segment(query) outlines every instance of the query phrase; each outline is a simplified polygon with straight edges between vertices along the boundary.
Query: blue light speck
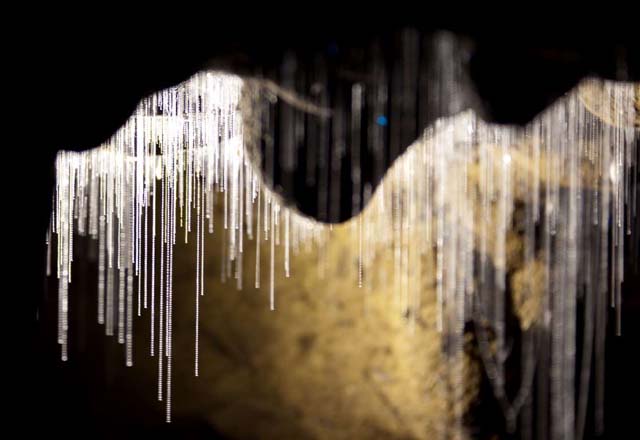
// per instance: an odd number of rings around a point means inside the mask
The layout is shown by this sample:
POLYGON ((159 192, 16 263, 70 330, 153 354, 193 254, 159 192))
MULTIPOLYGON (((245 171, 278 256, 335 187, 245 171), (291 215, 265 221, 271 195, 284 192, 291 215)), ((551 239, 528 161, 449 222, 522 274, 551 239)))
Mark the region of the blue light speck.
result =
POLYGON ((381 126, 387 126, 388 122, 388 121, 387 117, 383 115, 379 115, 376 119, 376 123, 381 126))

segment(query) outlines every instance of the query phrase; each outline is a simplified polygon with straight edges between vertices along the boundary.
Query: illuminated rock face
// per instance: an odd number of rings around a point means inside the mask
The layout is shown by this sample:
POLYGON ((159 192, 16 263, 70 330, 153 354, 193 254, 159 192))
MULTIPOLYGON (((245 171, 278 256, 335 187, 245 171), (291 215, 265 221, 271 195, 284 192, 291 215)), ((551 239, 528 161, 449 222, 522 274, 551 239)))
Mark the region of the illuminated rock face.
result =
MULTIPOLYGON (((277 277, 277 310, 270 313, 267 291, 253 288, 254 273, 245 271, 242 291, 236 291, 234 279, 221 284, 222 244, 215 236, 207 241, 206 295, 201 305, 201 377, 196 380, 182 377, 191 399, 186 411, 195 411, 231 437, 366 438, 468 438, 470 426, 458 417, 470 412, 479 391, 481 362, 475 335, 465 332, 463 369, 446 348, 447 333, 438 332, 437 263, 435 254, 407 257, 413 266, 398 276, 394 249, 381 245, 385 240, 375 236, 375 225, 386 224, 378 217, 386 214, 378 208, 384 199, 407 190, 412 180, 403 178, 416 154, 401 158, 361 216, 347 223, 324 229, 323 244, 314 251, 298 253, 291 263, 291 278, 277 277), (359 266, 363 251, 358 246, 365 246, 366 270, 359 266), (419 302, 412 294, 419 291, 419 302), (246 418, 256 421, 247 425, 246 418)), ((500 164, 483 171, 479 159, 447 169, 448 174, 466 173, 469 193, 449 196, 466 198, 475 219, 487 218, 483 226, 494 232, 501 222, 500 201, 508 190, 513 205, 502 251, 489 245, 484 255, 495 269, 505 268, 508 320, 518 324, 517 345, 544 330, 545 284, 548 270, 543 253, 537 251, 535 257, 527 256, 525 204, 536 187, 544 200, 544 184, 558 184, 560 193, 567 192, 571 183, 562 176, 549 174, 549 164, 556 160, 556 153, 541 153, 536 166, 531 162, 528 145, 508 145, 511 180, 506 187, 497 184, 503 172, 504 152, 500 146, 484 146, 489 163, 500 164), (490 190, 483 181, 483 174, 496 184, 490 190), (482 201, 489 198, 488 209, 482 201)), ((176 319, 179 346, 193 344, 190 324, 193 304, 187 304, 176 319)), ((522 368, 520 380, 506 379, 509 386, 531 391, 525 367, 517 362, 504 366, 510 376, 522 368)), ((499 346, 492 320, 480 320, 475 324, 484 326, 489 345, 479 347, 495 357, 499 346)), ((190 256, 177 263, 186 276, 176 289, 193 292, 190 256)), ((594 185, 592 165, 583 164, 579 186, 587 189, 594 185)), ((429 222, 412 222, 408 240, 421 240, 429 222)), ((483 221, 477 221, 472 228, 475 253, 481 253, 483 221)), ((247 245, 245 267, 255 267, 254 241, 247 245)), ((263 267, 267 267, 269 242, 262 242, 263 267)), ((278 248, 275 266, 283 268, 282 250, 278 248)), ((518 402, 521 393, 512 393, 512 404, 518 402)), ((410 152, 426 147, 418 144, 410 152)), ((385 225, 393 229, 394 220, 385 225)))
MULTIPOLYGON (((147 241, 148 216, 140 217, 149 194, 130 183, 163 185, 151 198, 163 207, 158 222, 163 295, 155 327, 160 390, 169 422, 173 401, 178 419, 196 413, 231 437, 392 438, 463 438, 469 428, 463 419, 480 387, 480 358, 510 430, 529 401, 534 369, 549 382, 536 385, 551 401, 551 438, 570 437, 584 419, 585 388, 582 383, 575 403, 576 332, 583 330, 597 351, 603 348, 602 310, 606 310, 606 289, 594 281, 594 274, 608 273, 606 257, 612 249, 612 297, 618 308, 621 259, 618 242, 630 227, 623 202, 625 193, 637 183, 628 177, 635 157, 634 131, 626 114, 612 112, 613 123, 608 126, 587 113, 574 93, 524 130, 489 126, 469 112, 438 121, 394 164, 360 216, 332 228, 311 222, 282 206, 252 173, 240 141, 241 129, 237 114, 238 85, 231 96, 223 86, 210 95, 213 113, 150 115, 164 142, 161 157, 142 149, 126 155, 141 144, 129 141, 146 122, 133 123, 103 152, 61 156, 55 230, 64 237, 57 262, 61 279, 60 334, 65 358, 68 285, 75 212, 79 231, 99 236, 102 247, 104 221, 92 200, 98 197, 93 173, 106 163, 105 181, 116 185, 112 194, 107 186, 106 205, 113 201, 119 234, 106 243, 122 262, 117 300, 100 309, 105 293, 98 290, 98 320, 124 344, 127 364, 149 352, 145 339, 138 337, 132 354, 132 324, 140 336, 149 325, 133 319, 133 271, 140 269, 142 233, 147 241), (220 149, 199 148, 199 132, 217 143, 219 134, 197 131, 211 126, 207 117, 227 113, 226 117, 213 120, 232 135, 220 149), (578 292, 585 284, 586 319, 594 326, 576 329, 578 292), (190 245, 184 247, 178 224, 191 225, 190 245), (213 237, 202 233, 213 219, 217 218, 213 237), (209 173, 210 152, 221 173, 209 173), (202 185, 217 176, 219 187, 202 185), (191 143, 184 150, 183 133, 191 143)), ((629 88, 607 85, 594 108, 630 101, 629 88)), ((169 110, 185 95, 171 91, 162 97, 169 110)), ((155 365, 143 361, 145 377, 155 379, 155 365)), ((197 87, 211 78, 203 76, 186 87, 197 87)), ((143 269, 135 280, 140 282, 147 268, 145 249, 143 269)), ((600 384, 602 371, 596 365, 594 376, 600 384)), ((548 426, 539 420, 538 432, 548 426)))
MULTIPOLYGON (((377 258, 379 271, 388 277, 370 288, 357 288, 358 257, 349 237, 354 229, 352 224, 334 227, 320 256, 313 252, 298 254, 292 265, 292 278, 278 278, 276 311, 269 311, 269 300, 265 290, 257 290, 252 286, 253 273, 247 276, 242 290, 237 292, 232 283, 220 283, 220 244, 209 238, 205 296, 201 305, 200 378, 190 379, 192 357, 188 350, 175 383, 183 382, 189 391, 175 397, 181 401, 175 409, 177 418, 182 408, 201 414, 214 425, 234 438, 431 438, 439 432, 455 433, 449 413, 462 410, 468 402, 449 402, 447 389, 448 377, 443 363, 440 336, 436 330, 434 285, 424 284, 424 297, 414 327, 397 310, 397 297, 393 291, 392 257, 381 249, 377 258)), ((176 310, 176 345, 185 348, 193 345, 192 322, 192 303, 186 299, 176 310)), ((175 287, 181 291, 192 291, 189 255, 179 264, 176 273, 186 272, 175 287)), ((460 392, 468 399, 474 395, 476 370, 467 371, 472 381, 454 385, 470 389, 460 392)), ((250 265, 256 261, 250 256, 244 262, 250 265)), ((279 256, 275 263, 280 267, 284 261, 279 256)))

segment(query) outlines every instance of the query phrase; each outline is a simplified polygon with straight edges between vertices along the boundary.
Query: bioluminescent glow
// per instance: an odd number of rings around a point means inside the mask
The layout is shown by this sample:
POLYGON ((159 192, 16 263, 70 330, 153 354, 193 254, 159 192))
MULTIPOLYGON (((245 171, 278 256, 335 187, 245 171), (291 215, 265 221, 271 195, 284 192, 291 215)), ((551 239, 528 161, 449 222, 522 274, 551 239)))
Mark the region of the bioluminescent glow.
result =
MULTIPOLYGON (((634 86, 590 80, 563 98, 524 128, 488 125, 469 111, 436 121, 395 163, 375 192, 365 191, 366 209, 352 221, 352 241, 358 255, 358 286, 365 290, 379 277, 373 250, 383 248, 393 253, 393 276, 399 313, 406 313, 409 328, 422 299, 421 283, 412 282, 411 274, 423 274, 422 267, 433 265, 437 292, 438 322, 452 377, 464 381, 462 357, 466 323, 473 322, 485 369, 509 426, 516 425, 521 408, 536 390, 536 432, 548 432, 551 439, 581 438, 584 430, 591 377, 595 377, 594 399, 597 430, 603 423, 605 333, 608 309, 613 306, 618 312, 617 327, 620 331, 621 284, 623 279, 625 237, 632 235, 631 220, 637 213, 638 130, 633 125, 634 86), (504 311, 509 301, 515 303, 522 333, 522 367, 520 391, 509 397, 505 387, 505 362, 509 350, 504 311), (585 101, 583 92, 592 86, 602 92, 585 101), (509 243, 517 236, 524 246, 514 251, 509 243), (519 283, 520 298, 511 297, 514 283, 519 283), (605 122, 593 108, 608 109, 605 122), (583 346, 576 347, 579 332, 583 346)), ((271 309, 277 310, 275 277, 295 275, 290 262, 299 248, 323 243, 327 228, 287 207, 263 182, 244 146, 242 104, 243 84, 239 77, 201 72, 186 82, 145 99, 128 122, 105 145, 87 152, 60 152, 56 161, 57 181, 48 245, 56 247, 55 267, 48 269, 59 278, 58 338, 63 360, 67 360, 69 285, 72 280, 74 235, 88 235, 98 242, 97 322, 124 346, 127 366, 133 365, 133 316, 150 313, 152 327, 135 331, 149 333, 149 353, 158 361, 158 399, 166 402, 166 419, 171 421, 171 404, 174 246, 180 241, 196 240, 194 375, 198 375, 200 297, 205 294, 204 272, 215 271, 241 289, 243 280, 252 277, 256 288, 263 288, 266 280, 271 309), (208 263, 204 247, 205 233, 223 234, 225 257, 220 268, 208 263), (243 267, 243 254, 256 252, 255 267, 243 267), (260 267, 260 252, 269 251, 268 268, 260 267), (276 267, 276 252, 284 254, 284 267, 276 267), (222 216, 216 216, 216 203, 222 203, 222 216)), ((356 86, 352 92, 353 108, 360 109, 363 85, 356 86)), ((377 124, 386 125, 386 117, 378 116, 377 124)), ((461 409, 456 422, 462 426, 461 409)))

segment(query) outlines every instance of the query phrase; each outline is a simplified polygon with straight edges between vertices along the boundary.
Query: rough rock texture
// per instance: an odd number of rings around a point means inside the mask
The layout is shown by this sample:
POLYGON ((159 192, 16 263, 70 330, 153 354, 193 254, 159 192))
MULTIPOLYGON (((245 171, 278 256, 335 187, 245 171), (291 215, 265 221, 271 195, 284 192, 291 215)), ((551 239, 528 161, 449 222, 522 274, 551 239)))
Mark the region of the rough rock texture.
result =
MULTIPOLYGON (((425 285, 424 301, 413 331, 395 305, 391 277, 370 289, 357 289, 357 250, 350 247, 351 224, 335 227, 319 258, 315 251, 297 255, 292 264, 292 277, 286 280, 282 275, 283 260, 280 249, 277 256, 276 311, 270 312, 268 305, 268 247, 262 243, 262 289, 254 289, 254 243, 248 244, 245 256, 244 288, 237 292, 234 280, 220 283, 221 245, 214 236, 207 239, 206 293, 202 304, 201 366, 199 379, 191 379, 193 356, 193 298, 176 301, 175 324, 177 353, 182 357, 177 360, 176 386, 185 390, 175 392, 176 413, 193 412, 201 414, 221 431, 233 438, 391 438, 431 438, 448 427, 452 405, 465 406, 468 402, 449 402, 446 393, 448 384, 441 351, 440 337, 435 328, 435 295, 432 285, 425 285)), ((194 291, 191 253, 186 249, 180 255, 176 270, 176 291, 186 295, 194 291)), ((392 266, 390 255, 381 251, 378 264, 392 266)), ((471 398, 476 386, 471 379, 467 395, 471 398)))
MULTIPOLYGON (((245 241, 243 287, 238 291, 233 275, 224 283, 220 281, 223 256, 222 234, 206 235, 205 296, 201 299, 200 334, 200 377, 194 378, 195 241, 176 245, 174 331, 174 372, 173 395, 174 425, 182 426, 194 420, 209 426, 223 438, 300 439, 410 439, 467 438, 471 435, 469 426, 458 432, 454 426, 454 414, 466 414, 476 405, 483 379, 475 341, 469 332, 464 359, 448 359, 442 349, 441 336, 436 329, 435 273, 433 261, 425 257, 422 262, 422 301, 419 310, 401 313, 393 278, 393 256, 390 249, 374 250, 376 273, 365 273, 365 288, 358 288, 357 250, 353 236, 358 218, 327 230, 326 244, 319 249, 304 250, 292 259, 291 278, 283 278, 283 248, 276 248, 276 311, 269 311, 269 244, 262 241, 260 289, 255 289, 255 241, 245 241), (464 381, 456 381, 449 370, 455 362, 463 362, 464 381), (407 317, 415 314, 415 327, 407 317)), ((109 367, 112 405, 161 425, 164 407, 155 401, 156 358, 148 358, 148 319, 136 319, 135 368, 109 367)), ((516 204, 513 227, 507 238, 505 262, 490 254, 494 265, 506 264, 512 296, 513 312, 523 330, 536 325, 541 309, 543 264, 539 259, 528 265, 523 264, 523 245, 517 218, 522 214, 516 204)), ((516 150, 510 153, 517 175, 532 175, 531 161, 516 150)), ((531 189, 517 184, 513 189, 516 202, 531 189)), ((478 172, 472 167, 469 171, 470 185, 478 185, 478 172)), ((549 158, 541 157, 540 180, 546 182, 545 163, 549 158)), ((120 358, 114 356, 104 361, 112 364, 120 358)), ((585 168, 584 181, 589 182, 589 170, 585 168)), ((415 234, 422 233, 418 224, 415 234)))

